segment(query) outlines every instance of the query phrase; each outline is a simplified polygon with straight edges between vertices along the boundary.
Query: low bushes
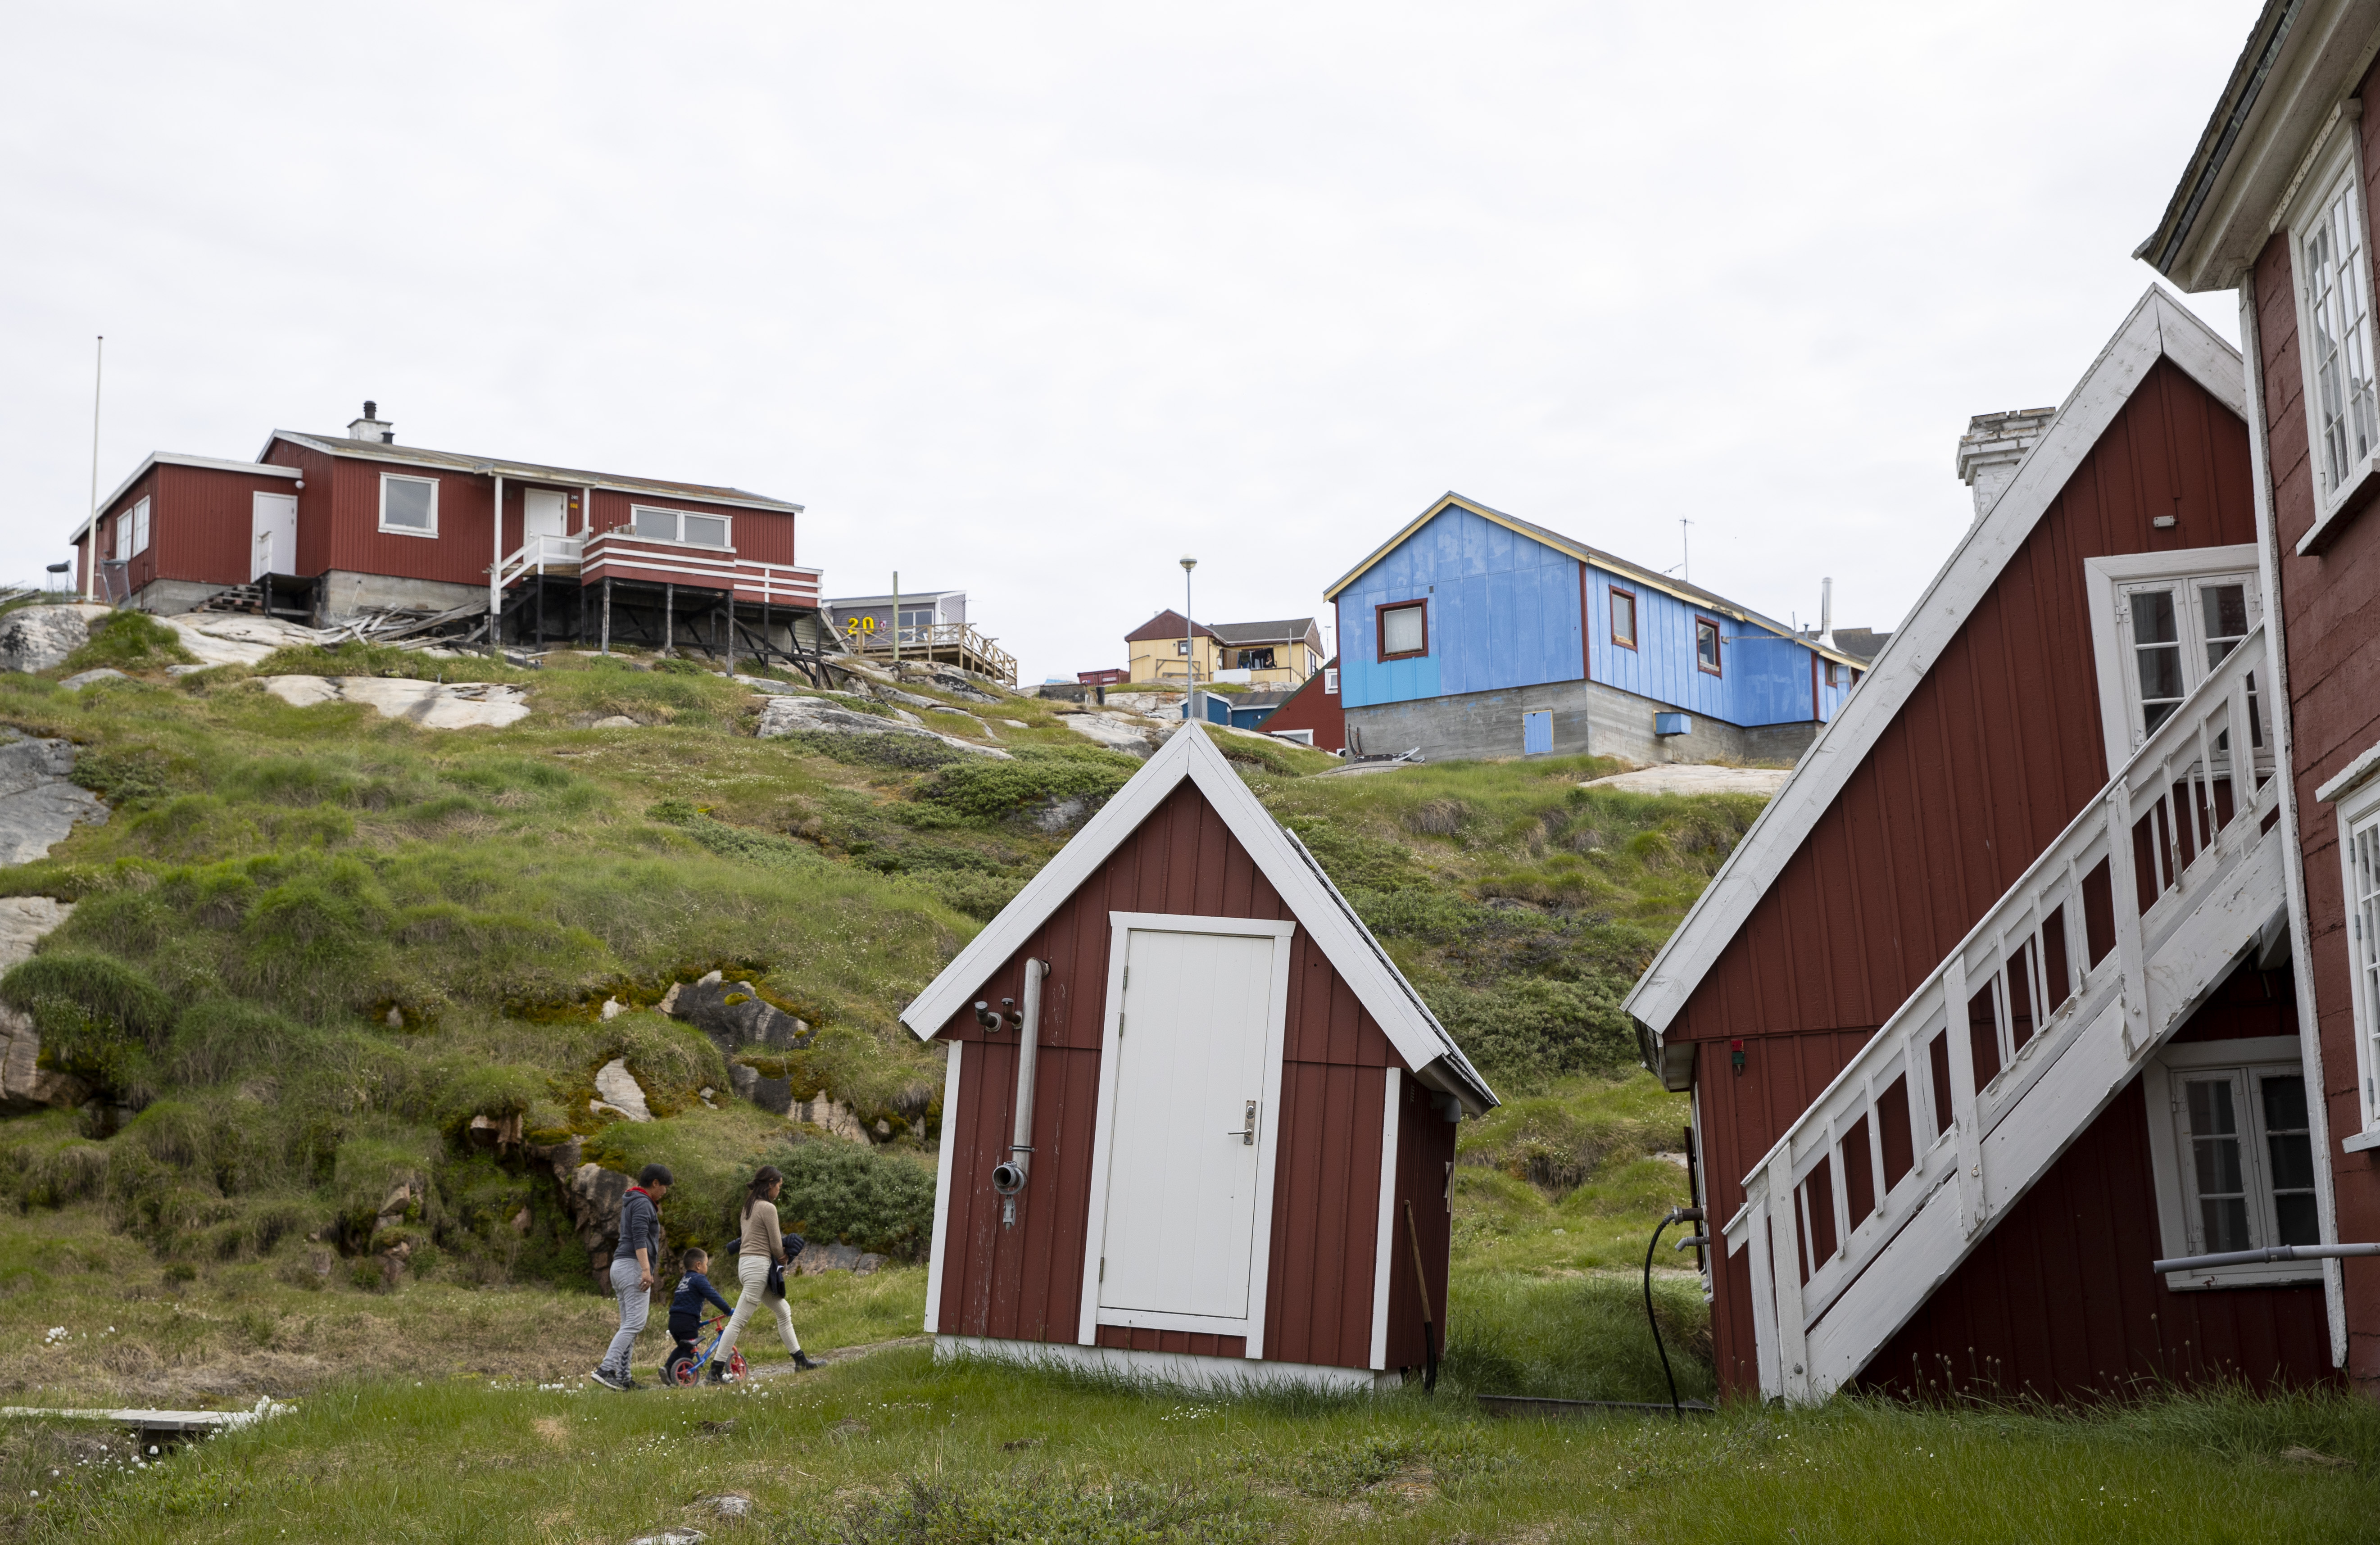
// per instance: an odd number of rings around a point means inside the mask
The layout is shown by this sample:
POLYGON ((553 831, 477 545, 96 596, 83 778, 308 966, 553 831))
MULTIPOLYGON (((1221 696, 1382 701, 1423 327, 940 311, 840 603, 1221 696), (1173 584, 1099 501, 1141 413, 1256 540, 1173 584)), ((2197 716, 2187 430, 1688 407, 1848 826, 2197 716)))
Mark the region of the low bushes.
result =
POLYGON ((946 764, 918 784, 915 797, 977 821, 990 821, 1007 817, 1026 807, 1078 797, 1102 803, 1129 779, 1140 765, 1133 758, 1097 748, 1020 748, 1012 760, 972 759, 946 764))
POLYGON ((767 1158, 785 1174, 785 1186, 776 1204, 784 1225, 818 1243, 838 1242, 905 1260, 922 1259, 929 1247, 934 1205, 935 1175, 926 1164, 897 1154, 878 1152, 860 1145, 842 1142, 807 1142, 772 1153, 767 1158))

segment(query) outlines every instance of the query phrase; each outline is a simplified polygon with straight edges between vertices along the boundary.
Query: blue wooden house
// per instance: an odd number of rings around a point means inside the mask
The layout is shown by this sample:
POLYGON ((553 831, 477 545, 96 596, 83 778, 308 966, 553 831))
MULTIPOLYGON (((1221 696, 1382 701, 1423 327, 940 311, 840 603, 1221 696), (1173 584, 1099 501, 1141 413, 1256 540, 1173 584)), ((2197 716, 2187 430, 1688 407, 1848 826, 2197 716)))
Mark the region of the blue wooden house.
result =
POLYGON ((1796 759, 1840 706, 1865 668, 1866 659, 1831 642, 1828 632, 1803 633, 1717 595, 1449 492, 1327 590, 1337 612, 1341 686, 1351 757, 1420 751, 1427 760, 1590 751, 1637 761, 1796 759))

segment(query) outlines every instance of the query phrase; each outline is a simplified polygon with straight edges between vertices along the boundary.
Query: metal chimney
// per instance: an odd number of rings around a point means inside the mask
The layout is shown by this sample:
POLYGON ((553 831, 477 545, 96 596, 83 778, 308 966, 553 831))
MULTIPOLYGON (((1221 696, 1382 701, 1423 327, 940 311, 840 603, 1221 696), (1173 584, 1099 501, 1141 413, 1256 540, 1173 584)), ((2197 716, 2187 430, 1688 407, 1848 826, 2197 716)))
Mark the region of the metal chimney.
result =
POLYGON ((1837 648, 1831 618, 1832 581, 1831 577, 1822 578, 1821 603, 1819 611, 1818 641, 1827 648, 1837 648))

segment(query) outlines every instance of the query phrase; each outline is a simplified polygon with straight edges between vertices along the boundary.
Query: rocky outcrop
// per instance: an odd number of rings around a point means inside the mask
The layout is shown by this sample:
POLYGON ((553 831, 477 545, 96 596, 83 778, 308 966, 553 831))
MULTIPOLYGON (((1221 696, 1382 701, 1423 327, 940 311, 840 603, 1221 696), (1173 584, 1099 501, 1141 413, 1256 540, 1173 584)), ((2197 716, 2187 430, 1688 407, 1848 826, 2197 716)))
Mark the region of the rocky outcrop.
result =
POLYGON ((935 741, 962 751, 990 758, 1007 760, 1011 754, 998 748, 982 746, 917 725, 837 706, 820 696, 780 696, 768 697, 755 733, 760 738, 781 737, 797 733, 908 736, 935 741))
POLYGON ((675 984, 659 1005, 662 1013, 700 1028, 727 1057, 753 1046, 777 1051, 805 1050, 812 1043, 813 1032, 806 1022, 763 1001, 750 981, 725 982, 721 972, 713 971, 696 982, 675 984))
POLYGON ((39 941, 65 923, 74 911, 74 905, 42 896, 0 897, 0 972, 30 957, 39 941))
POLYGON ((62 679, 59 684, 63 689, 80 692, 84 687, 104 681, 130 679, 124 671, 103 667, 79 673, 62 679))
POLYGON ((0 864, 19 865, 46 857, 51 847, 67 835, 76 821, 103 824, 108 812, 96 795, 67 781, 75 761, 75 748, 64 739, 30 739, 9 730, 0 735, 0 864))
POLYGON ((281 619, 235 614, 197 613, 158 619, 176 633, 184 648, 196 658, 200 669, 226 665, 256 665, 279 650, 328 642, 330 634, 281 619))
POLYGON ((1104 747, 1145 760, 1153 755, 1162 743, 1163 733, 1154 723, 1118 711, 1061 714, 1061 721, 1066 727, 1104 747))
POLYGON ((112 608, 95 604, 70 603, 22 607, 0 616, 0 670, 36 672, 55 667, 88 641, 91 623, 109 614, 112 608))
POLYGON ((42 1045, 30 1017, 15 1008, 0 1004, 0 1113, 18 1114, 46 1107, 67 1109, 80 1107, 93 1093, 79 1078, 37 1065, 42 1045))
POLYGON ((610 1112, 638 1124, 653 1120, 642 1088, 628 1069, 624 1059, 614 1059, 598 1070, 593 1080, 599 1098, 590 1101, 590 1107, 598 1113, 610 1112))
POLYGON ((785 1113, 793 1120, 816 1126, 827 1134, 849 1141, 866 1143, 871 1141, 869 1134, 859 1121, 854 1109, 823 1093, 811 1100, 792 1104, 785 1113))
POLYGON ((335 700, 370 704, 384 717, 403 719, 424 728, 505 727, 529 715, 529 708, 522 689, 508 685, 485 683, 437 683, 390 677, 326 677, 293 675, 261 677, 266 689, 292 706, 304 707, 335 700))
POLYGON ((954 696, 983 704, 997 704, 1002 700, 960 672, 948 669, 936 669, 926 677, 935 687, 954 696))
POLYGON ((617 1240, 620 1209, 630 1181, 626 1175, 581 1160, 582 1139, 574 1136, 556 1145, 526 1145, 523 1155, 533 1164, 546 1169, 556 1182, 558 1197, 577 1235, 589 1252, 589 1269, 601 1283, 617 1240))

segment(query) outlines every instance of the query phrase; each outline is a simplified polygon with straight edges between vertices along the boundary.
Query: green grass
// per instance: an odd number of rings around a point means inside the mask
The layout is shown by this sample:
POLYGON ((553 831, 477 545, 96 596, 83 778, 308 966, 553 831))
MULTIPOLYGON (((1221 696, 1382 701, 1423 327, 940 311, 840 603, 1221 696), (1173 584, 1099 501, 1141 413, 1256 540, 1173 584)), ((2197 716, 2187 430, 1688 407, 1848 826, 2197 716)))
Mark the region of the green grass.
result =
POLYGON ((522 1542, 618 1539, 689 1524, 719 1540, 918 1541, 1324 1540, 2201 1540, 2367 1539, 2380 1449, 2380 1410, 2340 1395, 2259 1401, 2216 1393, 2079 1417, 2018 1409, 1930 1410, 1848 1402, 1800 1414, 1741 1407, 1691 1422, 1632 1417, 1560 1422, 1486 1419, 1450 1391, 1348 1399, 1200 1396, 975 1365, 934 1366, 922 1351, 892 1351, 818 1374, 727 1391, 561 1392, 489 1380, 392 1381, 327 1389, 286 1415, 135 1468, 74 1460, 95 1441, 63 1427, 17 1429, 0 1461, 0 1525, 30 1539, 217 1541, 355 1539, 522 1542), (752 1499, 750 1517, 724 1523, 703 1500, 731 1491, 752 1499), (2295 1448, 2350 1463, 2350 1470, 2282 1457, 2295 1448))

